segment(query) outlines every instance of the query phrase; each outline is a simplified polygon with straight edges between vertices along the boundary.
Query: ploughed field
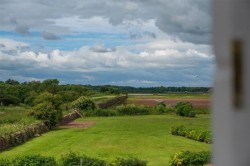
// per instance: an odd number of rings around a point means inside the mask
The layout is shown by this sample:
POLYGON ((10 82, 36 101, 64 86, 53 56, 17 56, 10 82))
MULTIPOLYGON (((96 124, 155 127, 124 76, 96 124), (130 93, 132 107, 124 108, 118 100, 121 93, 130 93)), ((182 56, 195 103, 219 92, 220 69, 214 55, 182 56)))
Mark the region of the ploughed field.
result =
POLYGON ((210 115, 199 115, 195 118, 180 117, 175 115, 142 115, 140 116, 103 117, 90 117, 79 119, 73 123, 70 124, 51 131, 33 139, 23 144, 0 153, 0 158, 10 158, 21 155, 34 154, 38 154, 60 158, 62 154, 65 154, 71 151, 80 153, 88 156, 106 160, 107 161, 112 161, 118 157, 126 158, 131 157, 135 157, 143 160, 147 160, 149 166, 168 165, 169 160, 171 155, 182 150, 198 151, 205 150, 210 150, 210 144, 208 144, 196 141, 183 137, 171 135, 170 130, 171 126, 176 126, 183 125, 188 128, 193 129, 202 130, 204 129, 209 130, 210 122, 210 115))
POLYGON ((129 104, 143 105, 153 107, 157 105, 157 103, 162 102, 163 102, 167 105, 174 106, 179 102, 191 102, 194 108, 210 108, 211 106, 211 102, 210 98, 208 94, 177 94, 159 95, 145 95, 139 94, 141 95, 130 95, 127 101, 128 105, 129 104))

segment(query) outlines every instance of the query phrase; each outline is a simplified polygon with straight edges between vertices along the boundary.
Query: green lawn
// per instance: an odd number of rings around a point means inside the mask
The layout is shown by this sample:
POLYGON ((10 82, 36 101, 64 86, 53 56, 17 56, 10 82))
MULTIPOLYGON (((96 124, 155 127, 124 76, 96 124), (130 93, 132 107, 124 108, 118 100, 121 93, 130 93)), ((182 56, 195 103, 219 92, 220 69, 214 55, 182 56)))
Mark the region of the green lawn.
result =
POLYGON ((109 161, 111 161, 117 157, 121 157, 125 158, 130 156, 139 158, 148 161, 148 164, 157 166, 162 165, 168 165, 169 157, 174 153, 183 150, 189 150, 193 151, 208 150, 210 149, 210 145, 198 142, 181 137, 170 135, 169 131, 171 126, 176 125, 180 125, 182 124, 189 128, 208 129, 210 125, 210 120, 209 115, 200 115, 196 118, 188 118, 178 117, 174 115, 149 115, 145 116, 104 117, 78 119, 78 121, 93 121, 97 124, 87 129, 67 129, 63 128, 52 131, 30 141, 22 145, 0 153, 0 158, 10 158, 18 155, 33 154, 40 154, 48 156, 54 156, 58 159, 63 154, 73 150, 90 156, 95 157, 109 161))

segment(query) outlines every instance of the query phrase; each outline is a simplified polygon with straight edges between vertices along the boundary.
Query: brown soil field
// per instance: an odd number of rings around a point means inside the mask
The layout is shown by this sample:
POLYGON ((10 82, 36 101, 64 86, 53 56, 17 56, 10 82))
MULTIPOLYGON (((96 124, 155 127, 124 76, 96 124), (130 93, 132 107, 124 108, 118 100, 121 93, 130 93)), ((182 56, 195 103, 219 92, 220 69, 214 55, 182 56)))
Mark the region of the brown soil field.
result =
POLYGON ((94 125, 96 123, 94 122, 71 122, 67 124, 62 127, 71 128, 88 128, 94 125))
POLYGON ((193 106, 193 107, 198 108, 210 108, 211 104, 211 101, 208 99, 135 99, 131 100, 127 100, 129 101, 126 103, 139 105, 152 106, 150 107, 156 106, 158 102, 163 102, 168 105, 174 106, 179 102, 191 102, 193 106))

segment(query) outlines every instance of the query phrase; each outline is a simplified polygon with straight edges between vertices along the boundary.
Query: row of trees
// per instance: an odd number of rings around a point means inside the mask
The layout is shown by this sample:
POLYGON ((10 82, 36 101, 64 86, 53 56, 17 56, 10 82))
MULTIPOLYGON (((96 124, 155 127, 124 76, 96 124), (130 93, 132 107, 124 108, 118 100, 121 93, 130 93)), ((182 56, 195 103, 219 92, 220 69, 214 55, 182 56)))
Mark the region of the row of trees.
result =
POLYGON ((0 105, 17 105, 21 103, 28 105, 33 106, 36 104, 34 101, 39 95, 45 92, 51 93, 51 94, 60 96, 60 97, 64 103, 67 103, 71 102, 75 100, 81 96, 90 96, 94 95, 98 93, 111 94, 118 94, 120 93, 118 89, 111 86, 101 86, 97 89, 92 88, 91 86, 77 85, 73 85, 69 84, 65 85, 60 85, 58 80, 56 79, 48 79, 41 82, 39 81, 35 81, 25 82, 21 83, 15 80, 8 79, 8 80, 4 82, 0 82, 0 105))

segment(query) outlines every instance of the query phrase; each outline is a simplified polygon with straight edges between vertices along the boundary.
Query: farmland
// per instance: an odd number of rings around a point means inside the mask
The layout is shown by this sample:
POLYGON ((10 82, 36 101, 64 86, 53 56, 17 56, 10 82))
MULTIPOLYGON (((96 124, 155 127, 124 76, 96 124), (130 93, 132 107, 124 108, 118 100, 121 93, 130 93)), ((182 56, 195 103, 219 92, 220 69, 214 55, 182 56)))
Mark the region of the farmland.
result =
POLYGON ((186 118, 173 115, 147 115, 145 116, 134 116, 112 117, 100 117, 92 118, 94 117, 79 119, 76 121, 81 122, 94 122, 95 124, 88 128, 70 128, 62 127, 56 130, 54 130, 30 141, 22 145, 3 152, 0 154, 1 158, 10 158, 14 156, 28 154, 40 154, 48 156, 54 156, 58 159, 63 154, 69 151, 79 152, 91 156, 111 161, 117 157, 136 157, 142 159, 147 160, 149 165, 167 165, 170 156, 174 153, 183 150, 189 150, 193 151, 208 150, 210 149, 210 145, 187 139, 182 137, 174 136, 170 134, 170 127, 174 125, 184 125, 190 128, 205 129, 209 128, 210 120, 209 115, 200 115, 196 118, 186 118))
POLYGON ((2 89, 6 90, 1 99, 0 114, 0 127, 1 145, 10 144, 0 154, 0 158, 9 159, 22 155, 40 154, 44 156, 50 156, 60 161, 61 156, 70 152, 78 152, 87 156, 104 160, 109 163, 113 161, 117 158, 129 158, 134 157, 143 160, 148 161, 148 165, 167 165, 172 155, 183 150, 188 150, 192 152, 203 151, 210 151, 211 144, 202 142, 204 136, 193 135, 196 133, 210 133, 210 95, 206 93, 172 93, 150 94, 128 94, 128 99, 125 94, 115 94, 110 92, 117 92, 117 87, 112 87, 108 86, 102 89, 103 93, 97 89, 94 90, 89 87, 66 85, 68 86, 56 85, 56 80, 48 80, 41 83, 35 83, 39 88, 31 88, 34 82, 26 84, 2 84, 2 89), (60 120, 60 115, 65 115, 70 113, 75 109, 78 104, 84 107, 81 111, 85 117, 77 119, 75 122, 62 126, 55 126, 59 121, 55 122, 52 120, 60 120), (29 131, 30 126, 42 122, 46 122, 50 131, 46 133, 42 132, 37 134, 36 130, 29 131), (175 106, 180 101, 191 102, 185 106, 192 107, 191 112, 178 112, 175 106), (184 126, 187 134, 185 136, 180 132, 180 136, 172 135, 171 127, 177 127, 184 126), (123 97, 123 105, 116 104, 106 107, 99 106, 119 97, 117 96, 123 97), (46 115, 57 112, 59 114, 52 114, 48 118, 53 117, 58 115, 58 119, 41 119, 46 115), (19 94, 20 87, 26 88, 26 95, 19 94))

